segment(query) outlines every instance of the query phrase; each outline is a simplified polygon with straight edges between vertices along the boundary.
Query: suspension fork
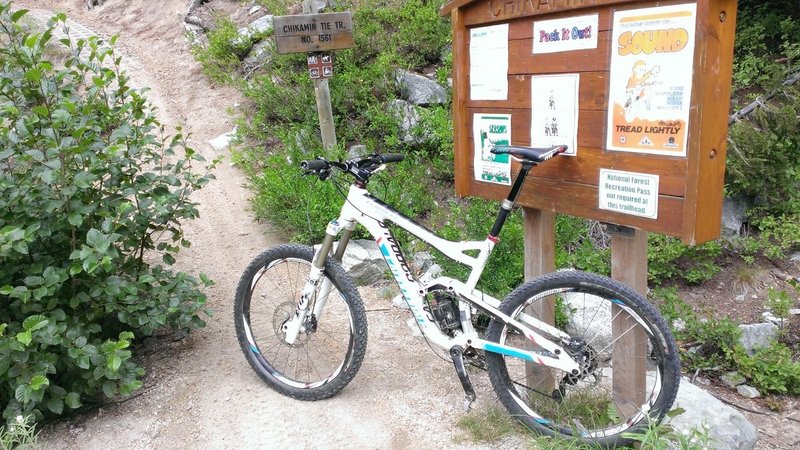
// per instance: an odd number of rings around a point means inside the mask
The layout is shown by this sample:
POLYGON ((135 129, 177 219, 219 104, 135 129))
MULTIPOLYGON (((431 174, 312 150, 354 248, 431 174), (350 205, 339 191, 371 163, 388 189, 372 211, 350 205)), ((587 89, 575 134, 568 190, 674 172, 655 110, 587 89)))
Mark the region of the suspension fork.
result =
POLYGON ((328 224, 325 237, 318 251, 315 253, 309 275, 296 308, 295 314, 282 325, 282 330, 285 334, 284 340, 289 344, 294 344, 300 332, 305 332, 305 326, 309 305, 314 299, 314 308, 312 313, 318 320, 332 287, 332 283, 329 278, 323 277, 324 270, 327 258, 331 251, 336 236, 344 229, 342 238, 334 256, 337 260, 341 260, 355 226, 354 222, 347 222, 345 226, 341 225, 338 221, 333 221, 328 224), (322 279, 319 294, 315 297, 316 289, 322 279))

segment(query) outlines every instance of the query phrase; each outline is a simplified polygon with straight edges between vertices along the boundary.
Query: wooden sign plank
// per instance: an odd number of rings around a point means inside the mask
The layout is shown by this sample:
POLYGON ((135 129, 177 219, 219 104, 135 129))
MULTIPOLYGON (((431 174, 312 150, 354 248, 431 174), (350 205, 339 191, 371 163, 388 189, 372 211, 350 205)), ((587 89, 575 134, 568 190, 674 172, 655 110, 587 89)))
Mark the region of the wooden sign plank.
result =
POLYGON ((328 13, 280 16, 274 17, 275 40, 277 52, 281 54, 294 53, 305 53, 350 48, 354 47, 352 15, 349 11, 339 13, 328 13))

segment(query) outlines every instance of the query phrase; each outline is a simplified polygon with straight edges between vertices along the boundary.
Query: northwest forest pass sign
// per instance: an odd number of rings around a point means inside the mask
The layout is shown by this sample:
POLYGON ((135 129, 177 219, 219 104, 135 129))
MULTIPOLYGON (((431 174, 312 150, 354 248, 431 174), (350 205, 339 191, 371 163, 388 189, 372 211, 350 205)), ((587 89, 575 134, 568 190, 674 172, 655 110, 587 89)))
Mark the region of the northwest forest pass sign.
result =
POLYGON ((349 11, 339 13, 330 13, 278 16, 274 17, 275 40, 277 52, 281 54, 294 53, 306 53, 350 48, 354 46, 352 15, 349 11))
POLYGON ((511 145, 534 146, 568 145, 567 157, 559 157, 532 170, 518 200, 521 205, 679 237, 687 244, 697 244, 719 237, 736 10, 736 0, 633 1, 629 0, 453 0, 443 6, 440 13, 451 16, 453 31, 453 104, 456 193, 500 200, 506 196, 504 187, 519 169, 517 162, 489 158, 491 141, 509 139, 511 145), (500 119, 509 130, 501 136, 490 132, 500 119))

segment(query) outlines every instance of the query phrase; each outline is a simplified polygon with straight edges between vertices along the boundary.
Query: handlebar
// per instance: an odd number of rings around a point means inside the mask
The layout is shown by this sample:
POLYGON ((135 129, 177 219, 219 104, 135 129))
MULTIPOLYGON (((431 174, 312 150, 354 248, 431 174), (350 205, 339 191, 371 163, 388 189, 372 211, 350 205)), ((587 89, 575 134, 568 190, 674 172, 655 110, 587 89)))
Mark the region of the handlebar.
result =
POLYGON ((404 155, 400 154, 386 154, 384 155, 374 154, 366 157, 337 162, 335 161, 329 161, 323 158, 301 161, 300 166, 307 174, 313 174, 318 176, 321 180, 325 180, 330 177, 332 167, 353 175, 360 182, 367 183, 371 175, 382 167, 385 163, 399 162, 404 159, 404 155))

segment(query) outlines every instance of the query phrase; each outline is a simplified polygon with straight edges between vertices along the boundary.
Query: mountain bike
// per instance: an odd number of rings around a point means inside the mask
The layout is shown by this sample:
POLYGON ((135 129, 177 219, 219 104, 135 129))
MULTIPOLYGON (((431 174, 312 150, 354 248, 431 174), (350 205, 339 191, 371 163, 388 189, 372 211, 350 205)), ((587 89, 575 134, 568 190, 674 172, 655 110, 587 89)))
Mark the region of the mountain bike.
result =
POLYGON ((329 222, 323 242, 317 251, 308 246, 288 244, 270 248, 256 257, 243 273, 236 292, 234 316, 238 340, 249 364, 268 385, 281 394, 300 400, 321 400, 335 395, 353 379, 364 358, 367 341, 367 319, 360 294, 339 262, 356 227, 359 223, 374 238, 424 338, 449 354, 469 403, 477 398, 465 366, 472 364, 485 367, 499 400, 513 417, 540 434, 564 436, 597 445, 611 446, 630 441, 622 433, 644 431, 651 421, 661 421, 677 394, 680 370, 675 343, 667 325, 652 305, 630 287, 607 277, 573 270, 560 271, 527 281, 512 291, 502 302, 475 288, 530 169, 566 151, 566 146, 543 148, 499 146, 490 150, 495 154, 511 154, 522 166, 486 240, 454 242, 442 238, 368 193, 369 178, 389 164, 403 160, 402 155, 375 155, 338 162, 320 158, 300 163, 305 172, 326 181, 336 172, 353 178, 338 218, 329 222), (446 256, 471 269, 466 282, 443 276, 423 283, 417 280, 390 229, 389 223, 412 234, 446 256), (643 391, 626 397, 614 392, 620 388, 614 365, 619 339, 634 331, 645 337, 637 361, 644 372, 643 391), (556 321, 549 320, 540 313, 545 302, 556 309, 556 321), (478 317, 489 317, 488 326, 476 326, 478 317), (624 326, 612 332, 612 323, 620 317, 624 326))

